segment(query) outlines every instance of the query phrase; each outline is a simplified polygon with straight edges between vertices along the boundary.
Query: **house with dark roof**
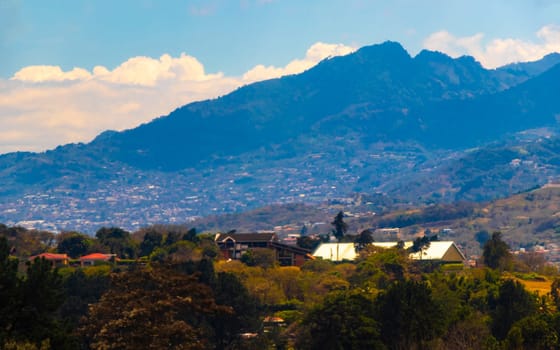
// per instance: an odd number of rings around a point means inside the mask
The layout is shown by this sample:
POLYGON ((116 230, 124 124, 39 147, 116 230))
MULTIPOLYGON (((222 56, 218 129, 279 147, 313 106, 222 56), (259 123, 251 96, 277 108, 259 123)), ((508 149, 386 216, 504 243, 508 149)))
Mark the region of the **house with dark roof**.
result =
POLYGON ((228 233, 224 234, 220 233, 215 236, 215 241, 224 259, 229 259, 238 260, 251 249, 269 249, 275 251, 276 259, 281 266, 300 266, 308 260, 313 259, 308 250, 295 246, 280 243, 275 232, 263 232, 261 233, 228 233))
POLYGON ((218 233, 215 237, 215 241, 221 251, 224 258, 229 259, 240 259, 242 255, 246 253, 251 248, 268 248, 271 243, 279 240, 274 232, 266 232, 264 233, 224 233, 226 234, 218 233))

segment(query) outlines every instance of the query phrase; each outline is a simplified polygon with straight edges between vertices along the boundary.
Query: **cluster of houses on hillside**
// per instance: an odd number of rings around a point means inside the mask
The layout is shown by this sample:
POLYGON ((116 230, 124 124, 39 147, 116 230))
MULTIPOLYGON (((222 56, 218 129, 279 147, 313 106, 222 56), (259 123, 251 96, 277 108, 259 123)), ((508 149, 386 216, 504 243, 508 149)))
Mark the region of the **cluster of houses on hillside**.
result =
MULTIPOLYGON (((275 258, 280 266, 302 266, 307 260, 322 259, 338 262, 343 261, 354 261, 358 256, 356 243, 321 243, 313 252, 295 245, 281 242, 275 232, 263 232, 261 233, 220 233, 215 236, 214 240, 224 259, 239 260, 248 252, 255 249, 266 249, 274 253, 275 258)), ((467 260, 464 255, 453 241, 433 241, 427 246, 416 252, 409 253, 409 257, 414 260, 433 261, 451 263, 463 263, 467 260)), ((94 253, 83 256, 78 259, 80 266, 94 265, 101 262, 118 262, 118 257, 114 254, 94 253)), ((42 253, 29 259, 43 258, 51 262, 55 266, 64 266, 69 264, 70 259, 67 254, 42 253)), ((373 246, 381 248, 392 248, 397 246, 399 242, 372 242, 373 246)), ((410 248, 414 242, 404 242, 404 249, 410 248)))
MULTIPOLYGON (((250 250, 256 248, 264 248, 269 249, 275 252, 278 263, 283 266, 301 266, 305 261, 319 258, 321 259, 335 261, 354 261, 358 256, 356 243, 322 243, 312 252, 296 246, 279 242, 277 235, 273 232, 262 233, 219 234, 214 238, 224 258, 229 259, 239 259, 250 250)), ((463 263, 467 260, 465 256, 454 242, 450 241, 433 241, 427 246, 417 252, 410 253, 409 257, 414 260, 433 261, 452 263, 463 263)), ((397 246, 399 242, 373 242, 372 245, 381 248, 393 248, 397 246)), ((404 249, 412 248, 413 242, 404 242, 404 249)))

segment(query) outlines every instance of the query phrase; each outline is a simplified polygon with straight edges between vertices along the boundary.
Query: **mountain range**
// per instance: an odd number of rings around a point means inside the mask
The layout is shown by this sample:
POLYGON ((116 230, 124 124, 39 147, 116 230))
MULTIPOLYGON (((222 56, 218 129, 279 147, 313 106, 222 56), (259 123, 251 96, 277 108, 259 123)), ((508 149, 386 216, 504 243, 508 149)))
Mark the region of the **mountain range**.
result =
POLYGON ((496 69, 485 69, 471 57, 452 58, 439 52, 423 51, 413 57, 398 43, 386 42, 362 48, 350 55, 326 59, 304 73, 247 85, 219 98, 189 104, 150 122, 122 132, 106 131, 88 144, 68 144, 43 153, 16 152, 0 156, 0 221, 57 230, 76 229, 91 232, 101 226, 116 225, 131 229, 150 224, 184 222, 198 216, 242 211, 270 204, 296 202, 316 203, 336 199, 352 204, 352 193, 380 194, 398 202, 419 204, 468 200, 481 201, 501 197, 552 181, 560 174, 560 143, 557 122, 560 111, 560 54, 551 54, 538 61, 512 64, 496 69))

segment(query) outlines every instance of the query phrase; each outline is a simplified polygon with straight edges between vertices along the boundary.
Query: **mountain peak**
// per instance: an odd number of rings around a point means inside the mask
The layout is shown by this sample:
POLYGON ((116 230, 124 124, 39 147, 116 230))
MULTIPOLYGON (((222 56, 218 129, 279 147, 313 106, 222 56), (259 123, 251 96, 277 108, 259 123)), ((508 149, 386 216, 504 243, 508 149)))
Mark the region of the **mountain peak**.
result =
POLYGON ((460 64, 464 66, 469 66, 478 69, 484 69, 480 63, 473 56, 465 55, 461 56, 457 58, 453 58, 445 53, 438 51, 433 51, 424 49, 415 56, 414 60, 419 63, 435 63, 448 64, 455 65, 460 64))
POLYGON ((425 49, 421 51, 413 58, 417 61, 432 61, 445 62, 449 62, 453 61, 453 58, 446 54, 442 52, 438 51, 433 51, 425 49))
POLYGON ((402 60, 403 59, 411 59, 411 56, 409 54, 400 43, 392 41, 385 41, 385 42, 378 44, 363 47, 356 52, 355 55, 361 57, 379 58, 394 59, 402 60))

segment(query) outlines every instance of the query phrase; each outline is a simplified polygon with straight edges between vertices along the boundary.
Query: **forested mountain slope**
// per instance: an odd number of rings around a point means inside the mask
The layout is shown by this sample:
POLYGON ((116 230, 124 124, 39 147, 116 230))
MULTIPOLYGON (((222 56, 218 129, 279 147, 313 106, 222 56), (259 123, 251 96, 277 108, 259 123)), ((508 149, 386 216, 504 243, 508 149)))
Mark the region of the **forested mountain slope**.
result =
POLYGON ((466 199, 482 200, 503 196, 546 182, 559 174, 554 158, 540 153, 539 139, 554 143, 560 100, 558 96, 560 77, 559 55, 550 55, 537 62, 521 63, 492 70, 485 69, 471 57, 452 58, 437 52, 423 51, 413 57, 396 42, 386 42, 362 48, 351 55, 327 59, 303 73, 244 86, 225 96, 180 107, 169 115, 123 132, 106 131, 89 144, 70 144, 42 153, 14 153, 0 156, 0 176, 1 186, 0 219, 8 223, 28 222, 56 229, 78 227, 93 230, 101 225, 113 224, 134 227, 157 222, 182 222, 194 216, 241 211, 274 203, 304 202, 317 203, 332 198, 346 197, 353 193, 384 193, 393 198, 420 203, 466 199), (506 164, 517 159, 537 162, 540 166, 510 168, 506 164), (496 154, 496 147, 505 147, 511 150, 495 164, 485 155, 496 154), (483 170, 479 168, 478 156, 485 160, 483 170))

